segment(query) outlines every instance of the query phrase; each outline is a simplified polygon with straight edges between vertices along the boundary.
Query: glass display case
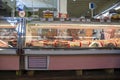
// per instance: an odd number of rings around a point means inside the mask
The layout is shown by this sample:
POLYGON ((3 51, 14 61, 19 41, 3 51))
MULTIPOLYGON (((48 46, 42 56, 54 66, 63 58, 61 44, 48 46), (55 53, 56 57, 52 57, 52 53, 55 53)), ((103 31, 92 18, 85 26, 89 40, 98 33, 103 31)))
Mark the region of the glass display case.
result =
POLYGON ((27 23, 26 27, 25 41, 24 39, 25 43, 23 50, 24 50, 25 64, 25 69, 28 70, 72 70, 93 69, 118 68, 120 67, 118 62, 120 58, 119 53, 120 55, 120 24, 118 23, 102 23, 92 22, 86 23, 67 21, 50 21, 52 22, 44 21, 33 21, 28 23, 27 23))
POLYGON ((18 18, 8 17, 0 17, 0 62, 1 60, 0 65, 0 70, 20 70, 19 63, 20 65, 20 56, 19 58, 17 50, 18 46, 18 36, 17 31, 16 29, 18 24, 17 19, 18 18))
POLYGON ((118 24, 110 23, 112 24, 96 23, 81 23, 75 22, 77 23, 69 22, 30 22, 32 23, 28 23, 26 27, 26 32, 25 47, 30 48, 52 48, 56 49, 60 48, 69 49, 86 49, 90 48, 95 49, 111 49, 112 48, 116 49, 120 48, 120 25, 118 24))
POLYGON ((10 18, 0 18, 0 47, 3 48, 16 48, 17 46, 17 36, 18 38, 16 28, 17 25, 14 19, 10 18))

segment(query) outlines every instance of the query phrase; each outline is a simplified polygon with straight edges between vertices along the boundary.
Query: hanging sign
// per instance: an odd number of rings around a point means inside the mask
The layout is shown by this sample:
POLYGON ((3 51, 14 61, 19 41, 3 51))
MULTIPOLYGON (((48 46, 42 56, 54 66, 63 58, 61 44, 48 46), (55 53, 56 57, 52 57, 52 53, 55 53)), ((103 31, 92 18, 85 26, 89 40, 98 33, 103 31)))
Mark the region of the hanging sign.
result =
POLYGON ((19 11, 19 15, 20 17, 24 17, 25 15, 25 11, 19 11))
POLYGON ((46 18, 53 18, 54 16, 54 15, 53 11, 47 10, 45 11, 43 11, 43 17, 46 18))
POLYGON ((95 3, 91 2, 89 4, 89 9, 95 9, 95 3))
POLYGON ((23 11, 24 9, 24 5, 22 1, 20 0, 16 0, 16 9, 19 11, 23 11))

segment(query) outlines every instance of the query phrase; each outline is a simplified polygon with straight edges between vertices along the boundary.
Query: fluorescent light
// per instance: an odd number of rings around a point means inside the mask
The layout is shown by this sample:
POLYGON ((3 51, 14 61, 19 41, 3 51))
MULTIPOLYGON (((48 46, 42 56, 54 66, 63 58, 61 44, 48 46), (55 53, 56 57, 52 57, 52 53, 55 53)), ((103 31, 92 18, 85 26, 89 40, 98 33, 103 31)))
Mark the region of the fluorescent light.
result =
POLYGON ((72 0, 75 1, 77 0, 72 0))
POLYGON ((105 17, 109 15, 109 12, 107 12, 102 15, 105 17))
POLYGON ((120 6, 119 6, 114 9, 116 10, 120 9, 120 6))

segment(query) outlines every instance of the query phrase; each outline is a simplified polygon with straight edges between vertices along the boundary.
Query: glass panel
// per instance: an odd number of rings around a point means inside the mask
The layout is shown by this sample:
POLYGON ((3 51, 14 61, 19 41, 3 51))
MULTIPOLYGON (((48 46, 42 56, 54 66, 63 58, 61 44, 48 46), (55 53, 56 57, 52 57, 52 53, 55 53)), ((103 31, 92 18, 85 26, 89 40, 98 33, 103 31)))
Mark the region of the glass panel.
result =
POLYGON ((25 46, 28 47, 37 48, 35 47, 50 48, 83 48, 119 48, 120 46, 120 25, 116 25, 102 24, 83 24, 75 23, 77 24, 67 23, 63 22, 62 24, 60 23, 44 23, 46 22, 42 23, 28 24, 26 28, 26 35, 25 46))
POLYGON ((16 24, 16 20, 15 20, 11 18, 0 18, 0 47, 2 48, 6 47, 4 48, 12 48, 17 47, 17 37, 16 24))

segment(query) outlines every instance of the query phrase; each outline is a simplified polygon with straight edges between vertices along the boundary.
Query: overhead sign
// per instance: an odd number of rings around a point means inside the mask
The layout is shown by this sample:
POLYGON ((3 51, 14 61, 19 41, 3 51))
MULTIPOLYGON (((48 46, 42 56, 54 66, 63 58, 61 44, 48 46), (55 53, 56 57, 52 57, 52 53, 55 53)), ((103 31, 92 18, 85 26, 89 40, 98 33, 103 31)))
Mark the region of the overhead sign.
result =
POLYGON ((89 9, 95 9, 95 3, 91 2, 89 4, 89 9))
POLYGON ((59 18, 67 18, 69 16, 65 13, 59 13, 59 18))
POLYGON ((20 17, 24 17, 25 15, 25 11, 19 11, 19 15, 20 17))
POLYGON ((20 0, 16 0, 16 9, 19 11, 23 11, 25 6, 24 5, 22 1, 20 0))
POLYGON ((54 15, 53 11, 47 10, 45 11, 43 11, 43 17, 46 18, 53 18, 54 16, 54 15))

